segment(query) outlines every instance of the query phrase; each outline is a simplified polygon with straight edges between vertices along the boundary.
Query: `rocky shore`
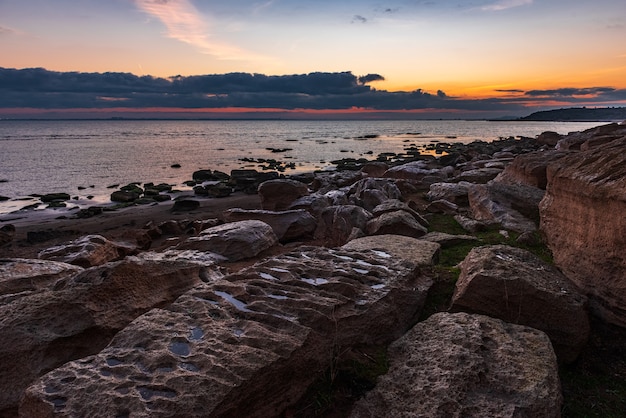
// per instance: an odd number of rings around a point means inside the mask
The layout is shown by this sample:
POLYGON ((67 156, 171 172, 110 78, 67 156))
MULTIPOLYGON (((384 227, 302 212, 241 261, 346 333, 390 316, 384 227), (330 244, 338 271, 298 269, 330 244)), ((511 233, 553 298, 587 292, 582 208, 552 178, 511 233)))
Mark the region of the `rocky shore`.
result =
MULTIPOLYGON (((235 170, 229 174, 206 170, 194 173, 189 192, 172 200, 168 185, 130 184, 112 192, 111 200, 124 204, 113 210, 95 207, 61 213, 50 210, 0 216, 0 416, 41 417, 313 417, 450 416, 501 417, 618 416, 626 407, 626 363, 621 353, 626 337, 626 125, 611 124, 567 135, 547 132, 535 138, 509 138, 491 143, 437 144, 435 156, 408 151, 407 156, 337 161, 338 170, 288 176, 275 171, 235 170)), ((67 196, 48 196, 49 202, 62 202, 67 196)))

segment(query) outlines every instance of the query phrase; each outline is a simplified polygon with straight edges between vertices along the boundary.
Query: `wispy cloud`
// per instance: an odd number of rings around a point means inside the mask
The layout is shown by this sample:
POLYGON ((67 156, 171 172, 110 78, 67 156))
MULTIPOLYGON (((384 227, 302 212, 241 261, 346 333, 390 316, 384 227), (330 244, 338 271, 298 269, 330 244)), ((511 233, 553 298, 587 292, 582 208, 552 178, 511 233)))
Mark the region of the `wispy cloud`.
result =
POLYGON ((236 46, 213 39, 210 32, 210 26, 206 17, 201 14, 189 0, 135 0, 137 7, 144 12, 160 20, 166 27, 168 37, 192 45, 202 52, 223 59, 257 59, 261 56, 247 52, 236 46))
POLYGON ((500 11, 518 7, 532 4, 534 0, 500 0, 490 4, 482 7, 482 10, 487 11, 500 11))

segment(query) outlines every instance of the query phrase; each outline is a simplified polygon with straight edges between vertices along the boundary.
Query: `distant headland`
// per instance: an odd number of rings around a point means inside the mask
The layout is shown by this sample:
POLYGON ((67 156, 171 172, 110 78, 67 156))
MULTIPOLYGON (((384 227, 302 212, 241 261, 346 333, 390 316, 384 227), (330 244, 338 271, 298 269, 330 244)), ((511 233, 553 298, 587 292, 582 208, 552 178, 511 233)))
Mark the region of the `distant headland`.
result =
POLYGON ((535 112, 518 120, 527 121, 563 121, 570 122, 621 121, 626 120, 626 107, 591 108, 583 107, 567 108, 535 112))

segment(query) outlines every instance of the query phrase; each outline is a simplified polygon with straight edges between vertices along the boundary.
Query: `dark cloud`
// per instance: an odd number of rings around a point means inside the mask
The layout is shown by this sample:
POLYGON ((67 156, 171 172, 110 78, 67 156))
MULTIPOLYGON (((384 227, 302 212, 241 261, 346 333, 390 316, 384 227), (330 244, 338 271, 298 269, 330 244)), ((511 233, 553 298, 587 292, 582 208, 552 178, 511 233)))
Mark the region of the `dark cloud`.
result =
POLYGON ((157 108, 172 109, 217 109, 221 108, 341 110, 360 108, 376 111, 412 111, 425 109, 459 113, 492 112, 504 112, 523 115, 529 113, 528 103, 536 106, 543 101, 551 105, 556 98, 561 103, 581 104, 585 99, 592 103, 609 103, 613 105, 626 99, 626 90, 617 90, 609 87, 575 88, 548 90, 505 90, 519 95, 511 98, 471 99, 448 96, 442 89, 433 94, 422 90, 390 92, 371 88, 368 83, 385 80, 383 76, 376 74, 357 76, 349 72, 326 73, 316 72, 305 74, 270 76, 262 74, 236 73, 169 77, 138 76, 128 73, 90 73, 49 71, 42 68, 20 69, 0 68, 0 108, 71 109, 157 108))
POLYGON ((384 81, 385 79, 384 77, 378 74, 366 74, 368 75, 358 77, 358 79, 359 83, 364 84, 376 81, 384 81))
POLYGON ((525 91, 520 89, 495 89, 494 91, 498 92, 511 93, 525 93, 525 91))
POLYGON ((360 15, 354 15, 353 20, 352 18, 352 23, 367 23, 368 19, 360 15))
POLYGON ((533 90, 525 92, 525 95, 535 97, 565 97, 597 95, 608 93, 615 91, 615 89, 610 87, 592 87, 590 88, 563 88, 547 90, 533 90))

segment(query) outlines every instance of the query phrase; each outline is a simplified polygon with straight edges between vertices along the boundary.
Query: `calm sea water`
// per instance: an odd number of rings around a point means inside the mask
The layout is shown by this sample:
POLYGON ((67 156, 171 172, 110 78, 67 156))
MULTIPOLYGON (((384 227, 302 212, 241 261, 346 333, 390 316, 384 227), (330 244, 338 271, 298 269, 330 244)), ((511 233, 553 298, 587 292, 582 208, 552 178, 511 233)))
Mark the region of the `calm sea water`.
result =
POLYGON ((295 169, 287 169, 291 173, 327 168, 332 160, 348 157, 374 158, 381 152, 401 153, 408 145, 422 146, 435 141, 467 143, 476 140, 492 141, 501 137, 518 136, 533 137, 546 130, 565 133, 587 129, 602 123, 447 121, 130 121, 109 120, 105 121, 0 121, 0 195, 12 198, 0 204, 0 213, 7 213, 34 202, 20 199, 36 193, 65 192, 78 197, 77 203, 88 203, 87 195, 95 196, 91 202, 106 202, 111 191, 107 186, 132 182, 164 182, 179 186, 197 169, 211 169, 227 172, 239 168, 258 168, 258 164, 240 161, 245 158, 252 159, 271 158, 295 165, 295 169), (271 152, 268 148, 291 150, 278 153, 271 152), (172 164, 179 164, 181 168, 172 168, 172 164))

